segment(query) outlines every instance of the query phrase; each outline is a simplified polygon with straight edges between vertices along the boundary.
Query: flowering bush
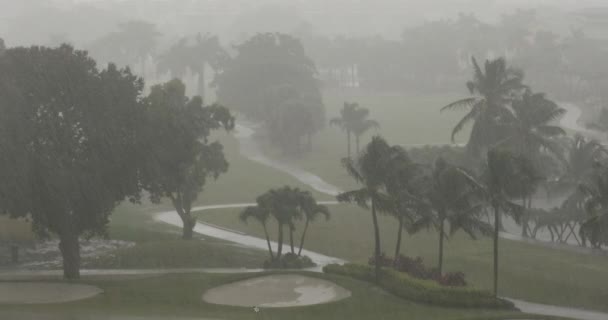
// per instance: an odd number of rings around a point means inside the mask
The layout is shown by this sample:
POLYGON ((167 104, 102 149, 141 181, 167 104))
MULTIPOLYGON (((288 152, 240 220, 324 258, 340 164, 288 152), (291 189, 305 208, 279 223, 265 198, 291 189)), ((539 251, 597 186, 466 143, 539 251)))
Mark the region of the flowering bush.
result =
MULTIPOLYGON (((392 268, 400 272, 406 273, 415 278, 426 280, 433 280, 443 286, 466 286, 466 283, 464 273, 460 272, 453 272, 442 275, 436 268, 427 267, 424 263, 421 257, 413 258, 401 255, 395 259, 387 256, 383 253, 378 259, 381 267, 387 267, 392 268)), ((370 266, 374 266, 376 264, 375 257, 371 257, 368 262, 370 266)))

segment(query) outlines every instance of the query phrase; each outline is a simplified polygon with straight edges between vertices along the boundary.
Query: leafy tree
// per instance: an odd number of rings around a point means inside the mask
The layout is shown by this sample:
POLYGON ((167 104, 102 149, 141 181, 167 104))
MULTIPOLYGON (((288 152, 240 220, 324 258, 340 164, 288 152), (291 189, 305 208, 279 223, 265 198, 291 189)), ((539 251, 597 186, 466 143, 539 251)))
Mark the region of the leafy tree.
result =
POLYGON ((112 65, 100 71, 86 52, 78 51, 67 45, 56 48, 36 47, 7 49, 0 58, 0 108, 3 115, 0 124, 2 135, 0 147, 0 186, 0 211, 15 217, 31 216, 34 230, 41 236, 56 234, 60 240, 59 247, 62 254, 64 276, 69 279, 79 278, 80 257, 79 236, 105 235, 110 214, 116 205, 126 198, 136 201, 140 193, 138 170, 141 159, 147 155, 139 143, 143 112, 139 99, 143 86, 142 80, 132 75, 128 69, 119 69, 112 65))
POLYGON ((191 213, 192 205, 202 191, 209 177, 216 179, 228 170, 228 163, 224 156, 223 147, 218 141, 210 142, 209 137, 212 131, 220 129, 231 130, 234 126, 234 119, 229 110, 217 104, 204 107, 201 97, 189 98, 185 96, 185 85, 179 80, 173 80, 168 83, 152 87, 150 94, 144 101, 147 109, 147 131, 145 135, 146 146, 151 153, 142 165, 142 182, 152 201, 158 203, 163 198, 169 198, 183 222, 183 239, 191 239, 196 222, 191 213))
POLYGON ((321 95, 316 77, 317 73, 315 65, 308 57, 300 42, 296 39, 288 35, 276 33, 266 33, 257 35, 235 47, 237 54, 216 76, 213 83, 217 88, 218 99, 222 104, 227 105, 242 113, 249 118, 263 123, 265 128, 270 134, 272 142, 278 142, 280 146, 299 145, 300 134, 304 133, 310 138, 311 134, 321 129, 325 124, 325 113, 321 95), (283 137, 283 129, 298 126, 293 132, 286 132, 290 140, 289 144, 275 137, 283 137), (306 120, 299 123, 293 120, 304 114, 306 120))
POLYGON ((323 104, 317 97, 302 95, 297 89, 290 86, 283 86, 269 94, 269 104, 272 115, 270 119, 266 122, 270 141, 275 143, 286 153, 298 154, 305 150, 311 151, 312 146, 312 137, 319 126, 317 122, 318 113, 323 113, 323 104), (305 147, 303 147, 303 138, 307 138, 305 142, 305 147))
POLYGON ((345 192, 338 195, 336 199, 340 202, 354 203, 365 209, 371 209, 374 234, 374 245, 375 271, 376 281, 379 281, 381 246, 380 233, 377 215, 378 212, 390 212, 391 208, 391 202, 389 197, 385 191, 385 182, 387 177, 390 173, 387 166, 388 160, 390 162, 391 148, 382 137, 376 136, 372 140, 366 147, 361 155, 356 159, 344 158, 342 162, 347 172, 361 185, 360 189, 345 192))
POLYGON ((441 275, 443 268, 444 241, 447 236, 446 231, 446 223, 450 226, 449 234, 454 235, 459 229, 465 232, 475 240, 478 234, 491 234, 491 226, 482 220, 483 204, 480 200, 483 196, 480 192, 476 179, 469 173, 463 169, 452 165, 440 157, 435 162, 432 171, 421 184, 427 202, 432 210, 433 214, 427 214, 420 217, 413 224, 414 231, 424 227, 434 227, 439 233, 438 270, 441 275))
POLYGON ((488 149, 504 138, 504 130, 500 127, 499 122, 509 116, 510 112, 508 107, 515 97, 524 87, 522 83, 523 75, 521 71, 507 67, 506 62, 503 58, 486 62, 482 71, 475 58, 471 58, 474 70, 473 79, 466 84, 472 97, 467 98, 456 101, 442 108, 441 111, 449 110, 468 109, 467 114, 457 123, 452 132, 452 142, 459 132, 469 123, 473 123, 469 139, 467 143, 467 149, 470 155, 480 155, 483 151, 488 149))
POLYGON ((170 72, 172 76, 182 78, 184 77, 188 69, 199 75, 199 85, 198 92, 201 97, 205 98, 206 74, 206 65, 209 64, 216 73, 221 71, 223 66, 229 61, 230 57, 224 48, 220 44, 218 37, 214 36, 197 34, 193 44, 190 44, 187 38, 180 39, 177 43, 170 47, 168 51, 159 57, 158 70, 163 73, 170 72))

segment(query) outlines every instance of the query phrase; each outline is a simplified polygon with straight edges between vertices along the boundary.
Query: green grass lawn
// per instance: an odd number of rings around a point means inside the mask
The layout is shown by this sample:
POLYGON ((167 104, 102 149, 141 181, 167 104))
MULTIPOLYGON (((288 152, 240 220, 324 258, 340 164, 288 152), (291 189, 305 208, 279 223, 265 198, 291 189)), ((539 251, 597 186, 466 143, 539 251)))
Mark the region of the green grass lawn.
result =
MULTIPOLYGON (((542 303, 593 309, 608 311, 608 257, 595 256, 561 251, 508 240, 500 240, 500 295, 542 303)), ((370 214, 362 209, 348 205, 331 206, 332 218, 327 222, 319 220, 309 229, 305 247, 313 251, 359 263, 366 263, 373 251, 373 238, 370 214)), ((488 237, 475 241, 462 234, 456 234, 446 241, 444 263, 446 271, 464 271, 468 281, 477 288, 492 289, 492 242, 488 237)), ((438 240, 436 233, 430 231, 403 238, 402 253, 411 256, 420 256, 430 265, 436 265, 438 240)), ((258 224, 252 223, 245 225, 238 220, 238 210, 228 210, 205 211, 198 215, 201 220, 262 237, 262 229, 258 224)), ((389 255, 393 256, 396 238, 396 222, 389 217, 383 216, 380 220, 383 250, 389 255)), ((271 223, 268 228, 275 234, 275 226, 271 223)), ((298 230, 302 230, 302 225, 297 225, 298 230)))
POLYGON ((14 315, 24 311, 30 314, 43 314, 47 317, 55 316, 59 319, 89 317, 97 315, 112 316, 116 315, 145 317, 152 316, 160 318, 191 317, 210 319, 315 319, 319 320, 354 319, 440 319, 444 320, 471 319, 530 319, 535 317, 516 312, 502 311, 440 308, 409 302, 388 294, 367 283, 339 276, 302 273, 307 275, 332 281, 352 292, 352 297, 337 302, 314 306, 291 308, 264 309, 259 313, 255 313, 252 308, 235 307, 214 305, 203 302, 200 297, 207 290, 219 285, 258 276, 249 274, 226 275, 216 274, 190 274, 168 275, 134 279, 108 280, 85 279, 80 282, 99 286, 105 293, 91 299, 58 305, 32 305, 10 306, 5 305, 0 308, 0 318, 6 318, 2 315, 14 315))
MULTIPOLYGON (((154 221, 153 218, 156 213, 175 209, 166 201, 154 205, 144 198, 141 204, 123 203, 113 213, 109 227, 109 238, 136 242, 134 247, 118 250, 110 255, 98 258, 85 266, 89 268, 142 268, 239 267, 260 268, 266 256, 263 251, 235 246, 229 242, 207 237, 203 241, 197 240, 189 242, 179 240, 182 229, 154 221)), ((255 202, 256 197, 271 188, 279 187, 287 184, 311 191, 319 199, 329 199, 297 181, 293 177, 247 159, 239 155, 237 140, 228 134, 219 134, 215 137, 222 142, 225 148, 226 156, 230 163, 230 170, 216 181, 210 180, 194 206, 230 203, 243 203, 255 202)))
MULTIPOLYGON (((371 93, 348 90, 337 90, 324 92, 327 120, 339 116, 339 112, 345 102, 356 102, 370 110, 370 118, 380 122, 380 127, 377 131, 371 130, 361 138, 361 148, 370 141, 371 136, 377 134, 382 136, 391 144, 407 146, 431 144, 450 144, 451 129, 459 120, 463 113, 454 111, 440 113, 440 108, 455 100, 468 96, 465 90, 461 93, 449 93, 438 96, 427 96, 411 94, 395 94, 371 93)), ((270 146, 265 146, 265 151, 275 157, 283 159, 322 176, 326 181, 341 186, 351 186, 352 182, 341 166, 340 159, 346 156, 347 152, 346 143, 346 135, 337 127, 328 126, 315 136, 312 152, 292 157, 286 157, 270 146)), ((467 140, 469 129, 465 128, 455 142, 460 143, 467 140)), ((355 142, 352 138, 352 150, 355 150, 355 142)))

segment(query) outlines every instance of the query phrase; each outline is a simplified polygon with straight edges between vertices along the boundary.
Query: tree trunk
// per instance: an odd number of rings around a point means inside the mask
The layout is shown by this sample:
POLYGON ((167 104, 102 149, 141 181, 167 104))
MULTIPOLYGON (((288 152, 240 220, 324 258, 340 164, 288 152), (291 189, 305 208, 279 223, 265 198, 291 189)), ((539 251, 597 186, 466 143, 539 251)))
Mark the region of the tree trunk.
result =
POLYGON ((440 222, 439 239, 439 247, 438 266, 438 270, 440 275, 442 275, 443 267, 443 261, 444 241, 444 226, 445 220, 443 217, 440 222))
POLYGON ((309 224, 309 219, 306 219, 305 228, 304 226, 303 232, 301 238, 300 245, 298 253, 298 256, 301 256, 301 254, 303 247, 305 238, 309 224))
POLYGON ((522 196, 522 205, 524 208, 524 213, 522 217, 522 237, 528 238, 529 237, 528 228, 529 230, 528 221, 528 214, 527 210, 525 210, 527 207, 527 203, 525 195, 523 198, 522 196))
POLYGON ((277 260, 280 260, 282 254, 283 244, 283 226, 280 222, 279 224, 278 229, 278 243, 277 256, 277 260))
POLYGON ((196 220, 191 214, 191 204, 185 202, 181 193, 179 191, 175 196, 171 195, 170 198, 172 201, 173 205, 182 221, 182 239, 187 240, 191 240, 193 237, 193 230, 196 224, 196 220))
POLYGON ((351 157, 351 134, 350 130, 347 130, 347 155, 350 160, 351 157))
POLYGON ((375 207, 375 203, 372 198, 371 205, 372 215, 374 230, 374 234, 375 246, 374 255, 376 263, 375 264, 375 279, 376 283, 379 283, 380 277, 380 258, 381 252, 380 234, 377 216, 375 207))
POLYGON ((494 292, 494 296, 497 297, 498 295, 498 242, 499 238, 500 218, 500 212, 498 207, 494 205, 494 215, 495 217, 494 226, 493 253, 493 260, 494 266, 493 274, 494 292))
POLYGON ((294 231, 294 228, 290 226, 290 231, 289 235, 290 239, 290 245, 291 253, 294 254, 295 254, 294 239, 293 235, 294 231))
POLYGON ((400 217, 398 218, 399 222, 399 227, 397 237, 396 250, 395 248, 394 260, 395 264, 397 262, 399 255, 400 257, 400 252, 402 237, 403 226, 404 222, 403 221, 403 217, 400 217))
POLYGON ((188 213, 189 214, 184 214, 179 216, 181 217, 183 223, 182 238, 182 239, 186 240, 190 240, 193 239, 193 230, 196 224, 196 219, 193 217, 188 213))
POLYGON ((356 149, 357 155, 359 155, 360 149, 359 143, 360 141, 360 137, 359 135, 355 135, 356 149))
POLYGON ((265 234, 265 236, 267 243, 268 248, 271 259, 271 261, 274 261, 274 256, 269 236, 265 222, 263 225, 263 229, 265 234))
POLYGON ((204 62, 200 70, 199 71, 199 84, 198 93, 201 98, 202 98, 204 103, 207 101, 205 100, 206 88, 205 77, 206 69, 204 62))
POLYGON ((60 240, 59 247, 62 255, 63 261, 63 266, 64 278, 71 280, 80 278, 80 254, 79 241, 78 236, 75 231, 70 228, 65 228, 69 230, 62 231, 59 235, 60 240))

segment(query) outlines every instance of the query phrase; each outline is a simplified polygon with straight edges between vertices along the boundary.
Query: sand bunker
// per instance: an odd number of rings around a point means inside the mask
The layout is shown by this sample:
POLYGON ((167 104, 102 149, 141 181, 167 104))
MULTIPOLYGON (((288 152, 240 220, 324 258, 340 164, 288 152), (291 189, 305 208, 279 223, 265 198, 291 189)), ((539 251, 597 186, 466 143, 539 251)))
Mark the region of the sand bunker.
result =
POLYGON ((252 307, 287 307, 312 305, 326 303, 341 300, 351 296, 351 292, 331 282, 319 279, 297 275, 274 275, 270 276, 260 277, 229 284, 208 290, 203 296, 203 300, 210 303, 226 305, 252 307))
POLYGON ((100 294, 102 290, 94 286, 75 284, 60 283, 40 282, 0 282, 0 304, 32 304, 61 303, 75 301, 92 297, 100 294))

